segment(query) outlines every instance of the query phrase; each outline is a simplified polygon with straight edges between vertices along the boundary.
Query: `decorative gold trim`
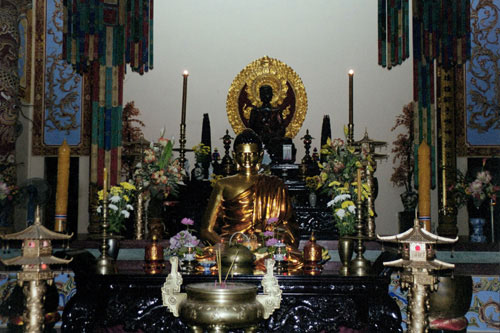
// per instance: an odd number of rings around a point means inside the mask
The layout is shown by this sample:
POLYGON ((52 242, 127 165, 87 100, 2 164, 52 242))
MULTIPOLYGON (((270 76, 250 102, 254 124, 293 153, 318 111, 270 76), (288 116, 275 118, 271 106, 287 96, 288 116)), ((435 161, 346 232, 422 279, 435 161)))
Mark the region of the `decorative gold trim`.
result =
POLYGON ((270 85, 273 89, 274 94, 271 104, 274 107, 284 106, 287 117, 291 115, 285 136, 291 138, 295 137, 299 131, 305 118, 307 111, 307 97, 304 85, 301 79, 294 70, 284 63, 276 59, 265 56, 254 61, 245 67, 234 79, 229 89, 226 104, 226 109, 229 121, 235 133, 238 134, 246 128, 245 124, 249 119, 252 106, 262 106, 259 95, 259 90, 262 85, 270 85), (245 104, 240 105, 240 100, 243 92, 252 105, 245 104), (292 105, 283 105, 283 103, 292 105))

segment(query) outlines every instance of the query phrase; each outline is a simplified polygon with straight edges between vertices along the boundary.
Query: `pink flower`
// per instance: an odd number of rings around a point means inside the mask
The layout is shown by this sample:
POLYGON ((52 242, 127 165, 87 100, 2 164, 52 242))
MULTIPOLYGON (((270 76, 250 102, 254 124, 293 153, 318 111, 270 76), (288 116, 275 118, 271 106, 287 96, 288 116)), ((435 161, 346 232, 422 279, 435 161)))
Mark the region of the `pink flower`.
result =
POLYGON ((166 138, 162 137, 161 136, 158 140, 158 143, 164 147, 167 145, 170 140, 166 138))
POLYGON ((331 141, 331 145, 333 148, 337 148, 342 146, 344 145, 344 141, 342 139, 338 138, 335 139, 331 141))
POLYGON ((483 185, 482 181, 478 179, 477 179, 469 185, 469 190, 473 196, 479 195, 482 191, 483 185))
POLYGON ((273 246, 277 244, 278 242, 278 240, 274 238, 272 238, 266 241, 266 246, 273 246))
POLYGON ((342 161, 335 160, 333 164, 334 168, 333 169, 335 173, 340 173, 345 167, 344 163, 340 162, 342 161))
POLYGON ((183 218, 181 221, 182 224, 185 225, 194 225, 194 221, 191 219, 187 218, 183 218))
POLYGON ((278 220, 278 217, 272 217, 268 219, 267 224, 272 224, 276 222, 278 222, 279 218, 278 220))
POLYGON ((272 231, 266 231, 262 234, 266 237, 272 237, 274 234, 274 232, 272 231))

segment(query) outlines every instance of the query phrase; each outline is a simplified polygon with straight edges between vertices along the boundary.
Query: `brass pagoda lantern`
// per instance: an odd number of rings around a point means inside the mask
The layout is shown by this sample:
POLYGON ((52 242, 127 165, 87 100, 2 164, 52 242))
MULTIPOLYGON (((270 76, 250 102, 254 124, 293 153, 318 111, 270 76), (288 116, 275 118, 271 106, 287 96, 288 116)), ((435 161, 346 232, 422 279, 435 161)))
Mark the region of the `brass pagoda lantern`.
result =
POLYGON ((26 298, 26 310, 23 316, 26 332, 42 332, 44 325, 43 301, 47 286, 52 284, 55 273, 50 269, 49 265, 54 264, 68 264, 72 259, 68 260, 52 256, 51 240, 68 240, 73 234, 69 235, 58 233, 45 228, 41 223, 39 206, 37 206, 34 224, 19 232, 5 235, 0 235, 4 240, 22 240, 22 255, 20 256, 8 259, 1 259, 2 263, 8 266, 15 265, 20 265, 23 270, 17 273, 18 284, 23 287, 23 291, 26 298))

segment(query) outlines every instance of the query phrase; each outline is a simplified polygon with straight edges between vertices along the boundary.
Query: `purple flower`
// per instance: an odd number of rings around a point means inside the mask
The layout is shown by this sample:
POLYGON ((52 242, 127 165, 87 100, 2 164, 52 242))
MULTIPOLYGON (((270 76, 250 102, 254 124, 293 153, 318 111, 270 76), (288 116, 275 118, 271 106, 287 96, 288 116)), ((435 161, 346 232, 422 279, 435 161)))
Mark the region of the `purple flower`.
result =
POLYGON ((262 234, 266 237, 272 237, 274 234, 274 232, 272 231, 266 231, 262 234))
POLYGON ((267 224, 272 224, 276 222, 278 222, 279 218, 278 220, 278 217, 272 217, 268 219, 267 224))
POLYGON ((181 221, 182 224, 185 225, 194 225, 194 221, 191 219, 187 218, 183 218, 181 221))
POLYGON ((273 246, 277 244, 278 242, 278 240, 274 238, 272 238, 266 241, 266 246, 273 246))

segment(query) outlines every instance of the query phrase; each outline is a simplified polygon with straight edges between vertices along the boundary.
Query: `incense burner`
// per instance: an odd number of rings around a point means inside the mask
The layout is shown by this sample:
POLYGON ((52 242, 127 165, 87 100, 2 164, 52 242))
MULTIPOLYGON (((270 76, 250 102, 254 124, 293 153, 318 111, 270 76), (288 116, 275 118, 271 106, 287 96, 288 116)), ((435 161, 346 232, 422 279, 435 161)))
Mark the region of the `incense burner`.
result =
POLYGON ((201 332, 205 329, 218 332, 224 332, 230 329, 243 328, 247 332, 255 332, 260 321, 268 318, 281 304, 281 292, 277 279, 273 275, 274 260, 266 259, 266 268, 267 272, 261 283, 265 292, 261 295, 257 295, 257 286, 245 283, 226 283, 220 284, 215 282, 189 284, 185 287, 186 293, 180 293, 180 287, 182 283, 182 277, 178 270, 178 257, 170 257, 171 271, 162 288, 163 305, 168 307, 174 316, 178 317, 191 328, 192 332, 201 332))

